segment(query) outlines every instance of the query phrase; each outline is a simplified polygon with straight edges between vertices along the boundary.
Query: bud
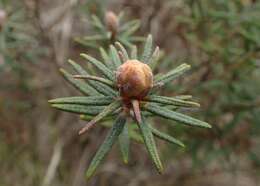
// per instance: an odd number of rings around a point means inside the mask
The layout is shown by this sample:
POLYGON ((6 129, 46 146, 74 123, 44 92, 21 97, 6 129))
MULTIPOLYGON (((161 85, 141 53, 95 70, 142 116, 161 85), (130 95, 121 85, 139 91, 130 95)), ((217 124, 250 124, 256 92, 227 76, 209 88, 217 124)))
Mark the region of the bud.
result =
POLYGON ((151 68, 148 65, 141 62, 137 60, 128 60, 117 69, 116 76, 117 84, 119 91, 121 95, 124 99, 141 99, 146 96, 153 85, 153 76, 151 68))
POLYGON ((0 32, 6 20, 6 12, 4 10, 0 9, 0 32))
POLYGON ((118 28, 119 23, 118 18, 114 12, 110 11, 106 12, 105 18, 105 22, 108 29, 112 34, 112 38, 113 37, 117 34, 118 28))

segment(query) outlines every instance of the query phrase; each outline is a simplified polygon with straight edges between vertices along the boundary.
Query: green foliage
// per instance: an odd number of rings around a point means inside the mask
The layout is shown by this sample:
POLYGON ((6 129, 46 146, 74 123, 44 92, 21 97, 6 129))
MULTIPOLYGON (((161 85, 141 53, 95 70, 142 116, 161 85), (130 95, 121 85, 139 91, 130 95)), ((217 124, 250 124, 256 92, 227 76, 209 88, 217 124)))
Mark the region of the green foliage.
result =
POLYGON ((163 167, 157 151, 157 148, 155 142, 154 137, 152 133, 150 128, 146 122, 144 117, 142 117, 142 122, 138 125, 139 127, 144 140, 145 145, 148 152, 159 173, 162 173, 163 169, 163 167))
POLYGON ((86 176, 88 180, 92 175, 93 175, 96 170, 96 169, 101 162, 110 150, 120 134, 123 130, 126 121, 125 117, 121 116, 119 116, 115 122, 115 123, 108 134, 103 143, 98 150, 90 164, 90 165, 86 173, 86 176))
POLYGON ((10 69, 19 71, 23 70, 21 64, 16 60, 35 62, 38 58, 38 56, 44 52, 44 49, 39 47, 39 44, 36 38, 37 33, 35 31, 31 22, 27 21, 28 17, 23 2, 17 2, 0 0, 0 11, 5 13, 3 21, 0 26, 0 70, 10 69))
POLYGON ((119 15, 115 15, 117 19, 118 24, 114 26, 116 26, 116 33, 113 33, 114 31, 110 29, 106 22, 104 13, 99 13, 99 16, 94 15, 90 13, 91 14, 91 18, 90 23, 93 29, 93 35, 89 36, 75 38, 75 41, 84 46, 88 48, 98 48, 99 46, 103 46, 108 49, 110 45, 117 41, 121 42, 121 43, 130 48, 132 47, 134 43, 144 41, 144 38, 139 36, 134 36, 135 32, 139 29, 140 25, 140 21, 138 20, 132 20, 128 22, 124 19, 125 15, 123 11, 119 15))
MULTIPOLYGON (((201 72, 196 74, 196 78, 192 82, 185 85, 181 84, 175 86, 174 91, 192 92, 197 95, 201 101, 205 112, 197 113, 210 122, 216 124, 213 129, 213 133, 206 138, 200 139, 195 139, 186 151, 191 155, 195 165, 208 165, 209 161, 224 158, 231 159, 233 153, 238 151, 249 156, 254 151, 253 142, 260 132, 259 121, 256 116, 259 112, 260 87, 259 80, 259 63, 260 31, 259 27, 260 5, 260 1, 222 1, 214 0, 210 1, 202 0, 194 1, 190 0, 186 0, 183 9, 183 13, 176 16, 177 26, 180 30, 185 30, 185 32, 179 33, 185 43, 187 54, 186 58, 195 69, 203 69, 201 72), (244 143, 253 145, 249 147, 243 148, 244 143), (204 156, 200 156, 202 150, 204 156), (194 53, 189 51, 197 51, 194 53), (243 130, 240 128, 247 128, 243 130)), ((174 65, 169 62, 165 69, 169 68, 174 65)), ((169 86, 166 91, 173 91, 169 86)), ((197 136, 203 135, 197 131, 197 136)))
MULTIPOLYGON (((52 106, 61 110, 85 115, 80 117, 85 120, 90 120, 85 127, 80 130, 79 135, 84 133, 98 122, 107 123, 106 121, 112 121, 115 115, 119 115, 118 118, 91 163, 87 172, 87 178, 91 177, 94 173, 97 167, 108 152, 118 137, 121 151, 124 163, 127 163, 129 158, 129 147, 130 143, 129 139, 133 139, 140 142, 144 143, 149 153, 150 157, 159 173, 163 172, 163 167, 158 154, 154 139, 155 136, 167 142, 175 144, 184 147, 183 143, 173 137, 154 128, 150 125, 146 123, 146 118, 156 115, 185 124, 192 126, 210 128, 211 126, 207 123, 178 112, 178 108, 193 107, 198 107, 200 104, 190 101, 191 96, 187 95, 177 96, 173 97, 159 96, 152 91, 146 96, 138 101, 133 98, 127 101, 120 95, 115 76, 113 72, 125 61, 120 59, 128 59, 128 52, 118 41, 116 44, 117 48, 111 45, 110 48, 110 57, 104 49, 99 49, 104 60, 104 63, 86 54, 80 54, 101 72, 103 77, 92 76, 80 66, 71 60, 69 62, 80 75, 71 76, 77 79, 68 81, 81 91, 85 89, 85 85, 92 87, 96 91, 102 94, 102 96, 93 95, 91 90, 89 96, 59 98, 48 101, 52 106), (96 87, 89 83, 93 81, 110 89, 115 93, 107 95, 107 92, 102 92, 96 87), (126 122, 127 117, 131 117, 138 126, 140 132, 136 132, 137 128, 130 125, 126 122), (114 66, 109 68, 110 64, 105 63, 111 60, 113 61, 114 66), (83 82, 77 78, 87 79, 87 81, 83 82), (119 59, 120 51, 123 57, 119 59), (129 105, 130 102, 134 105, 129 105), (90 116, 95 115, 94 118, 90 116)), ((169 72, 157 78, 154 85, 155 86, 159 83, 167 83, 184 73, 191 66, 184 64, 169 72)), ((152 37, 149 35, 144 45, 144 51, 141 59, 150 65, 151 60, 158 52, 158 47, 152 52, 152 37)), ((131 56, 138 60, 137 51, 137 47, 134 47, 131 56)), ((112 127, 107 124, 101 124, 107 127, 112 127)))
POLYGON ((121 134, 119 136, 119 144, 123 160, 123 162, 127 164, 129 160, 129 154, 130 140, 128 125, 125 125, 123 130, 121 134))

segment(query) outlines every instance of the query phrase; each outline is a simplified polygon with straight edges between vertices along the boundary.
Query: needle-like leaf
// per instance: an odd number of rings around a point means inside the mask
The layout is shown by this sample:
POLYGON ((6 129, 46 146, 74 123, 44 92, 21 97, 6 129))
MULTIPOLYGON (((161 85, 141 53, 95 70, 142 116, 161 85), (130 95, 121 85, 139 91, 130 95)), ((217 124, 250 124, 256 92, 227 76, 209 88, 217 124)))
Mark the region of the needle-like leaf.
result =
POLYGON ((128 54, 125 48, 120 42, 117 42, 115 43, 116 45, 120 50, 122 52, 123 62, 127 61, 129 58, 128 54))
POLYGON ((185 146, 182 142, 175 138, 165 133, 161 132, 158 130, 154 128, 150 125, 149 126, 153 134, 157 137, 170 143, 172 143, 178 145, 182 147, 186 147, 185 146))
POLYGON ((179 122, 180 122, 187 125, 196 126, 200 127, 211 128, 211 126, 207 123, 203 121, 201 121, 186 115, 173 111, 166 108, 153 103, 149 103, 144 106, 146 110, 155 114, 159 116, 179 122))
POLYGON ((99 114, 102 110, 104 110, 105 107, 101 106, 88 106, 84 105, 70 104, 52 104, 51 106, 57 109, 62 110, 68 112, 80 114, 95 115, 99 114))
POLYGON ((129 135, 128 126, 126 123, 122 132, 119 136, 119 144, 123 160, 123 162, 127 164, 129 159, 129 148, 130 142, 129 135))
POLYGON ((129 36, 138 30, 140 26, 140 21, 135 21, 137 22, 133 23, 133 25, 126 30, 123 34, 123 36, 129 37, 127 36, 129 36))
POLYGON ((159 173, 162 173, 163 169, 162 163, 161 163, 158 152, 157 153, 157 148, 155 143, 153 135, 150 128, 146 122, 144 117, 142 117, 142 122, 138 125, 140 129, 141 133, 143 137, 144 142, 148 152, 159 173))
POLYGON ((90 165, 86 173, 87 180, 88 179, 95 173, 95 172, 97 168, 101 162, 103 160, 110 150, 115 142, 122 131, 124 127, 126 120, 126 118, 125 117, 120 115, 116 120, 115 123, 109 132, 105 139, 103 143, 98 150, 90 164, 90 165))
POLYGON ((95 15, 90 16, 92 17, 92 24, 96 27, 102 30, 105 30, 105 28, 102 23, 100 19, 95 15))
POLYGON ((154 51, 152 55, 150 60, 149 65, 152 69, 153 71, 155 69, 157 65, 160 58, 160 50, 158 46, 157 46, 154 51))
POLYGON ((49 103, 54 104, 71 104, 88 105, 101 106, 110 104, 114 99, 112 98, 114 97, 106 96, 91 96, 87 97, 83 96, 85 97, 68 97, 53 99, 48 101, 49 103))
POLYGON ((142 62, 148 64, 150 61, 151 56, 153 48, 153 42, 152 35, 149 34, 145 43, 144 49, 141 59, 142 62))
POLYGON ((98 92, 85 82, 81 80, 77 80, 72 77, 74 76, 68 73, 68 72, 63 69, 60 69, 60 71, 65 79, 72 85, 82 93, 85 95, 95 95, 99 94, 98 92))
POLYGON ((138 20, 134 20, 127 22, 120 27, 120 31, 122 32, 128 30, 136 25, 140 25, 140 21, 138 20))
POLYGON ((114 87, 114 83, 111 81, 107 79, 95 76, 87 75, 74 75, 73 77, 77 79, 84 79, 96 81, 104 84, 111 87, 112 88, 114 87))
POLYGON ((102 112, 101 112, 96 116, 89 122, 79 131, 79 135, 83 134, 84 133, 88 130, 96 123, 103 119, 105 117, 117 110, 120 106, 120 101, 117 101, 117 100, 113 102, 108 106, 106 106, 102 112))
POLYGON ((98 68, 106 77, 112 81, 114 81, 114 77, 115 79, 113 72, 108 68, 101 62, 94 58, 86 54, 82 54, 84 53, 80 54, 80 56, 86 59, 92 64, 98 68))
POLYGON ((174 96, 174 98, 184 100, 188 100, 192 99, 192 95, 177 95, 179 96, 174 96))
POLYGON ((138 53, 136 45, 133 45, 131 48, 131 59, 137 59, 138 57, 138 53))
POLYGON ((112 45, 110 45, 110 52, 111 58, 113 62, 116 67, 116 68, 120 66, 122 64, 119 56, 118 53, 117 49, 112 45))
POLYGON ((186 64, 183 64, 174 69, 164 75, 156 75, 155 78, 155 84, 160 83, 166 84, 167 83, 173 80, 181 75, 185 72, 190 69, 190 65, 186 64))
POLYGON ((186 107, 199 107, 200 105, 198 103, 190 101, 187 101, 183 100, 170 97, 162 96, 150 95, 152 96, 147 97, 146 100, 150 102, 161 103, 161 104, 170 105, 186 107))
POLYGON ((100 53, 102 57, 102 58, 106 65, 110 70, 115 70, 115 68, 113 64, 112 65, 112 60, 108 54, 103 47, 101 47, 99 48, 100 52, 100 53))
MULTIPOLYGON (((113 89, 106 85, 102 84, 102 83, 91 80, 87 81, 93 90, 93 87, 96 93, 91 95, 96 95, 101 93, 102 94, 108 96, 116 96, 117 94, 113 89)), ((68 61, 77 72, 82 75, 89 75, 87 71, 84 70, 80 65, 75 62, 71 60, 68 61)))

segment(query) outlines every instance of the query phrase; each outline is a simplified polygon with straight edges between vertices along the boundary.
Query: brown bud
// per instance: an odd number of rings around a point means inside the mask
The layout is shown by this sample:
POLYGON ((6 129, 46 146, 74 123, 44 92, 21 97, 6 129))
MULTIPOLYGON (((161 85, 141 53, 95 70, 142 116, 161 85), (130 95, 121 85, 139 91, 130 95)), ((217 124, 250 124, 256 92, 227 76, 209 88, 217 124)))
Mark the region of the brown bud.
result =
POLYGON ((113 12, 111 11, 107 11, 109 12, 106 12, 105 18, 105 22, 108 29, 112 34, 112 38, 113 37, 117 34, 118 29, 118 25, 119 23, 117 15, 113 12))
POLYGON ((116 77, 117 79, 117 85, 119 89, 121 96, 125 99, 141 99, 146 96, 153 85, 153 76, 151 68, 148 65, 141 62, 137 60, 128 60, 117 69, 116 77))
POLYGON ((0 10, 0 32, 6 20, 6 16, 7 16, 5 11, 1 9, 0 10))

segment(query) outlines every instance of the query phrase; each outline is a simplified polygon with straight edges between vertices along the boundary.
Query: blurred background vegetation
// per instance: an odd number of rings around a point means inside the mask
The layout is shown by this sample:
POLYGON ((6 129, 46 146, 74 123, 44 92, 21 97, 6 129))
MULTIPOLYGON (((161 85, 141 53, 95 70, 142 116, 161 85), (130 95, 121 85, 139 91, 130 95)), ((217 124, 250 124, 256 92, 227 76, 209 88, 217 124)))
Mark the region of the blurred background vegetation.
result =
POLYGON ((0 0, 0 176, 0 185, 53 186, 109 185, 113 186, 122 185, 137 186, 141 185, 166 186, 255 186, 260 185, 260 38, 260 2, 256 0, 151 0, 46 0, 0 0), (89 40, 93 34, 99 33, 93 24, 93 13, 104 23, 104 15, 109 9, 118 14, 125 12, 120 24, 130 23, 127 28, 130 34, 119 33, 118 38, 125 39, 124 45, 141 44, 142 36, 153 35, 156 44, 164 51, 155 71, 165 72, 183 62, 192 64, 192 71, 187 75, 161 91, 165 94, 171 95, 184 94, 192 94, 201 104, 201 108, 193 111, 193 115, 214 125, 212 130, 196 129, 185 127, 165 128, 164 120, 155 120, 157 124, 183 141, 188 146, 184 149, 163 143, 159 146, 166 169, 164 175, 158 175, 153 168, 144 149, 138 144, 132 144, 130 164, 126 166, 121 161, 115 147, 94 178, 86 183, 84 175, 86 168, 105 135, 107 130, 101 126, 93 129, 86 135, 78 137, 77 132, 85 123, 72 114, 63 113, 50 108, 46 100, 51 98, 78 94, 63 79, 58 70, 66 65, 67 57, 76 58, 81 51, 87 51, 96 56, 99 46, 106 48, 110 41, 105 39, 99 40, 89 40))

